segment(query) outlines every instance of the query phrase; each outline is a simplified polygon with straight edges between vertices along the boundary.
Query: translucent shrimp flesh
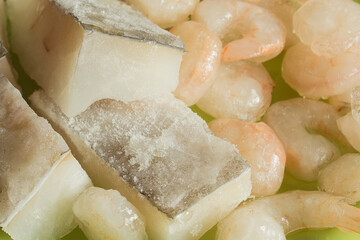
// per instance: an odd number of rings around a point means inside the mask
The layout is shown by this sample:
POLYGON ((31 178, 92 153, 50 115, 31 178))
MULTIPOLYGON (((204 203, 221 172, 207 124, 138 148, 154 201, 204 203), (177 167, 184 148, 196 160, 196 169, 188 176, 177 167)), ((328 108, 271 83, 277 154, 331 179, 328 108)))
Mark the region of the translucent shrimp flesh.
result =
POLYGON ((153 22, 157 24, 163 28, 169 28, 174 26, 184 21, 188 20, 189 16, 193 13, 200 0, 126 0, 129 4, 134 6, 138 9, 148 18, 153 22))
POLYGON ((347 197, 352 199, 355 201, 360 201, 360 153, 350 153, 342 156, 335 161, 326 166, 325 168, 320 171, 318 179, 318 185, 319 189, 327 192, 333 194, 347 197))
POLYGON ((287 32, 285 49, 295 45, 298 41, 299 43, 299 39, 293 31, 293 17, 294 13, 308 0, 245 0, 245 1, 250 3, 255 4, 261 7, 266 8, 272 11, 282 22, 286 28, 287 32))
POLYGON ((79 196, 73 206, 73 213, 81 229, 89 240, 120 240, 124 239, 135 240, 148 240, 148 237, 145 231, 145 225, 144 218, 136 208, 124 197, 116 190, 107 190, 96 187, 90 187, 79 196))
POLYGON ((347 91, 342 94, 332 96, 328 98, 328 100, 329 104, 333 106, 336 110, 343 114, 345 114, 349 112, 351 108, 351 92, 352 90, 348 91, 347 91))
POLYGON ((343 135, 339 130, 337 126, 336 120, 340 117, 337 111, 330 105, 323 102, 308 99, 297 98, 279 102, 270 106, 263 120, 273 129, 284 145, 287 157, 286 164, 286 169, 298 179, 306 181, 316 181, 320 168, 333 161, 341 155, 341 150, 345 151, 351 148, 343 135))
POLYGON ((360 53, 360 5, 351 0, 309 0, 294 14, 293 23, 295 32, 304 44, 310 47, 314 53, 320 56, 324 56, 328 58, 332 58, 352 48, 356 48, 356 52, 360 53))
POLYGON ((337 227, 342 230, 360 233, 360 209, 349 205, 345 198, 336 196, 326 193, 313 191, 309 192, 303 191, 292 191, 255 200, 246 204, 242 205, 226 218, 219 223, 216 235, 216 240, 286 240, 285 235, 296 230, 307 228, 322 228, 337 227))
POLYGON ((342 133, 343 133, 350 144, 358 151, 360 151, 360 87, 356 87, 350 91, 350 100, 349 100, 351 108, 351 111, 344 116, 338 119, 337 122, 338 127, 342 133))
POLYGON ((215 77, 215 81, 200 100, 198 101, 197 106, 205 112, 216 118, 232 118, 250 121, 258 121, 271 103, 272 95, 271 95, 274 84, 271 78, 264 67, 262 65, 243 61, 239 61, 237 62, 221 63, 215 77))
POLYGON ((339 54, 333 58, 327 58, 323 56, 319 56, 312 52, 310 48, 301 43, 299 43, 287 50, 283 60, 282 68, 282 72, 284 79, 291 87, 297 91, 300 95, 315 99, 324 98, 345 93, 346 91, 350 91, 353 87, 358 86, 360 82, 360 53, 353 52, 349 51, 339 54))
POLYGON ((212 31, 219 36, 223 43, 222 61, 250 60, 257 62, 262 62, 271 59, 280 53, 284 47, 286 38, 286 29, 280 20, 269 10, 238 0, 203 0, 197 7, 193 16, 193 20, 204 24, 212 31))
POLYGON ((185 43, 185 50, 188 52, 183 56, 183 60, 181 64, 179 76, 179 84, 175 92, 175 96, 183 101, 189 106, 194 104, 204 95, 206 91, 211 85, 215 79, 216 71, 220 63, 222 44, 219 38, 211 32, 203 25, 199 23, 191 21, 187 21, 180 24, 169 31, 175 35, 180 36, 185 43))
POLYGON ((209 123, 209 127, 215 136, 222 138, 236 145, 239 152, 244 159, 249 162, 251 169, 252 195, 259 196, 271 195, 276 193, 279 189, 283 180, 286 158, 285 151, 283 145, 274 132, 269 126, 264 123, 252 123, 235 119, 218 119, 209 123))

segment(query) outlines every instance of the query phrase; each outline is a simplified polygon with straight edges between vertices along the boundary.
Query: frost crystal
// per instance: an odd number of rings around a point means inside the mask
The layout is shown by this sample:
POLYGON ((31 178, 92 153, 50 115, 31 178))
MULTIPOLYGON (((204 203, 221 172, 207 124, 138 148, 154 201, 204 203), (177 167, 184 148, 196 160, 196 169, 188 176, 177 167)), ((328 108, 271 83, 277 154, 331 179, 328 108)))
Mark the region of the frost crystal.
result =
POLYGON ((173 217, 187 209, 204 197, 208 195, 224 184, 240 176, 248 167, 247 163, 242 159, 233 145, 212 135, 205 122, 188 108, 184 103, 170 95, 163 95, 159 97, 154 97, 141 101, 134 101, 126 104, 119 101, 107 99, 95 102, 88 110, 69 120, 55 105, 51 105, 45 95, 38 92, 32 96, 32 100, 39 108, 51 108, 44 111, 56 116, 57 121, 61 118, 71 133, 77 135, 127 183, 143 195, 155 206, 169 217, 173 217))

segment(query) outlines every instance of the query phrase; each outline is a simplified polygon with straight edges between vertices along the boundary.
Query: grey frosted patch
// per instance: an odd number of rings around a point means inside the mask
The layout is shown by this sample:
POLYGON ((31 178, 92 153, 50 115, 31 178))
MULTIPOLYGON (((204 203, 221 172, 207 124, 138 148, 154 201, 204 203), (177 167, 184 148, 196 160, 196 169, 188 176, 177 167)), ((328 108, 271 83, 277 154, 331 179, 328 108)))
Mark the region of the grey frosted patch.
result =
POLYGON ((183 50, 184 44, 180 38, 173 35, 167 31, 161 28, 142 15, 139 11, 133 9, 125 3, 118 0, 50 0, 66 13, 72 16, 87 30, 97 30, 109 34, 134 39, 140 41, 145 41, 162 44, 163 45, 183 50))
POLYGON ((84 112, 74 118, 67 118, 51 101, 47 96, 38 92, 31 97, 38 103, 34 105, 47 105, 47 112, 51 111, 75 133, 127 183, 139 192, 154 206, 169 217, 173 218, 190 207, 228 182, 240 176, 249 169, 248 163, 241 158, 235 146, 213 135, 208 128, 206 123, 198 115, 194 113, 182 102, 169 95, 151 98, 141 101, 134 101, 127 104, 118 101, 107 99, 95 102, 84 112))

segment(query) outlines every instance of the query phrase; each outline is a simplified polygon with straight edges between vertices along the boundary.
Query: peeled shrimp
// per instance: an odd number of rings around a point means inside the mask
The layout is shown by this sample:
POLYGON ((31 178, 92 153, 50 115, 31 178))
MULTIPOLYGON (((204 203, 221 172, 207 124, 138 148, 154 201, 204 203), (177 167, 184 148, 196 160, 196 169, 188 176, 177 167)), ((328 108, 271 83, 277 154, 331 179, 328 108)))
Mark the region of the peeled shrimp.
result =
POLYGON ((310 48, 301 43, 298 43, 287 51, 284 57, 282 67, 284 80, 301 95, 304 96, 317 99, 342 94, 360 84, 360 53, 356 53, 347 51, 338 55, 333 58, 327 58, 323 56, 319 56, 312 52, 310 48))
POLYGON ((318 185, 320 189, 332 194, 344 196, 352 199, 356 201, 360 201, 360 153, 353 153, 351 154, 346 154, 342 156, 335 161, 331 163, 321 170, 318 179, 318 185))
POLYGON ((167 28, 172 27, 182 22, 187 20, 194 11, 196 7, 200 0, 126 0, 129 4, 134 6, 138 9, 148 18, 153 22, 157 24, 163 28, 167 28))
POLYGON ((272 11, 282 22, 286 28, 287 32, 285 49, 286 48, 288 48, 294 45, 298 42, 299 42, 299 38, 293 32, 293 17, 294 13, 308 0, 245 0, 245 1, 250 3, 255 4, 261 7, 266 8, 272 11))
POLYGON ((328 58, 332 58, 352 48, 358 48, 354 51, 360 52, 360 5, 350 0, 309 0, 294 14, 293 23, 295 32, 304 44, 311 47, 311 50, 316 54, 320 56, 324 56, 328 58))
POLYGON ((231 214, 219 223, 216 235, 216 240, 286 240, 285 234, 301 229, 308 228, 322 228, 337 227, 345 231, 350 231, 360 233, 360 209, 349 205, 343 197, 338 197, 327 193, 321 192, 292 191, 285 193, 262 198, 253 201, 243 205, 238 208, 231 214))
POLYGON ((350 92, 351 112, 342 117, 337 120, 337 123, 340 130, 345 136, 348 141, 356 150, 360 151, 360 87, 356 87, 350 92))
POLYGON ((349 91, 347 91, 342 94, 329 97, 328 101, 330 105, 334 106, 335 109, 340 112, 345 114, 350 111, 351 105, 350 106, 351 98, 351 90, 349 91))
POLYGON ((270 107, 265 115, 264 120, 273 129, 284 145, 287 157, 286 164, 286 169, 298 179, 308 181, 313 181, 317 179, 319 169, 340 156, 340 151, 339 146, 349 146, 345 138, 337 127, 336 121, 340 116, 331 105, 318 101, 306 99, 297 98, 275 103, 270 107), (338 143, 339 147, 333 143, 338 143))
POLYGON ((193 20, 204 24, 212 31, 219 36, 225 46, 222 53, 222 61, 250 60, 257 62, 262 62, 271 59, 280 53, 284 47, 286 36, 286 30, 280 20, 272 13, 268 10, 239 0, 204 0, 197 7, 193 16, 193 20))
POLYGON ((360 151, 360 124, 355 120, 351 112, 346 115, 342 117, 337 120, 337 124, 339 129, 344 135, 349 143, 358 151, 360 151))
POLYGON ((253 63, 238 61, 240 62, 221 63, 215 77, 215 81, 213 84, 207 91, 197 104, 197 106, 207 113, 216 118, 235 118, 243 120, 252 121, 259 120, 271 103, 271 98, 272 89, 274 85, 272 80, 265 68, 261 65, 253 63))
POLYGON ((209 123, 209 127, 215 136, 225 139, 236 145, 239 152, 244 159, 249 162, 251 169, 252 195, 261 196, 275 194, 279 189, 283 180, 286 157, 285 151, 283 145, 278 138, 272 129, 264 123, 251 123, 234 119, 218 119, 209 123))
POLYGON ((220 63, 220 59, 222 47, 222 43, 218 37, 207 29, 203 24, 191 21, 180 23, 169 31, 175 35, 180 36, 185 43, 185 50, 188 52, 183 56, 183 60, 181 64, 179 76, 179 84, 175 92, 175 96, 184 101, 188 106, 195 104, 205 93, 215 79, 215 73, 220 63))

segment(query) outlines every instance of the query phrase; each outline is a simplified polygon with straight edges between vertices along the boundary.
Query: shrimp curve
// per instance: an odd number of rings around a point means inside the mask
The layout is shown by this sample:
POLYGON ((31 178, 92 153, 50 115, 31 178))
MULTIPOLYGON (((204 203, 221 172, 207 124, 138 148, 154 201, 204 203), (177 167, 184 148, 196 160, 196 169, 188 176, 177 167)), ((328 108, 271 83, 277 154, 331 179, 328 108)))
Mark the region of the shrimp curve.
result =
POLYGON ((274 132, 269 126, 264 123, 252 123, 235 119, 217 119, 209 123, 209 127, 215 136, 225 139, 236 146, 239 152, 244 159, 249 162, 251 169, 252 195, 259 196, 271 195, 276 193, 279 189, 283 180, 286 158, 286 154, 283 145, 274 132))
POLYGON ((171 29, 170 32, 180 37, 185 43, 185 49, 187 52, 183 57, 180 69, 179 78, 179 84, 174 93, 176 97, 184 101, 189 106, 194 104, 204 95, 206 91, 211 85, 214 82, 217 69, 220 63, 222 44, 219 38, 211 32, 202 24, 192 21, 188 21, 180 24, 171 29))
POLYGON ((205 24, 209 29, 219 36, 222 41, 224 46, 222 54, 222 61, 229 61, 246 60, 258 62, 262 62, 270 59, 278 55, 284 48, 286 37, 286 28, 278 18, 269 10, 238 0, 224 0, 220 1, 214 0, 203 0, 197 7, 193 16, 193 20, 205 24))
POLYGON ((339 54, 332 58, 317 55, 307 46, 301 43, 299 43, 288 49, 284 57, 282 67, 282 74, 285 81, 302 96, 316 99, 328 97, 342 94, 360 84, 360 52, 358 53, 349 51, 339 54))
POLYGON ((350 153, 342 156, 335 161, 329 164, 323 169, 320 171, 318 179, 318 188, 329 193, 342 196, 353 199, 355 201, 360 201, 360 153, 350 153))
POLYGON ((320 168, 339 157, 341 153, 340 147, 350 147, 342 133, 338 129, 336 121, 340 116, 336 110, 330 105, 323 102, 308 99, 296 98, 275 103, 270 107, 265 115, 264 120, 276 133, 284 145, 287 157, 286 164, 286 169, 298 179, 306 181, 316 181, 320 168))
POLYGON ((200 0, 124 0, 138 9, 148 18, 156 24, 163 28, 169 28, 174 26, 182 22, 187 20, 189 16, 193 13, 200 0))
POLYGON ((312 191, 293 191, 258 199, 240 206, 232 213, 218 224, 218 229, 216 235, 216 240, 286 240, 285 234, 301 229, 308 228, 322 228, 337 227, 342 230, 360 233, 360 209, 359 209, 348 204, 347 199, 322 192, 312 191))
POLYGON ((254 122, 255 121, 259 120, 271 103, 272 95, 271 95, 274 84, 270 76, 264 67, 260 64, 242 61, 230 62, 226 63, 222 62, 219 67, 216 74, 214 83, 197 103, 197 106, 205 112, 216 118, 235 118, 254 122))
POLYGON ((309 46, 316 55, 332 58, 344 52, 356 47, 358 54, 360 49, 360 5, 351 0, 309 0, 296 11, 293 17, 293 21, 294 31, 305 45, 309 46))

